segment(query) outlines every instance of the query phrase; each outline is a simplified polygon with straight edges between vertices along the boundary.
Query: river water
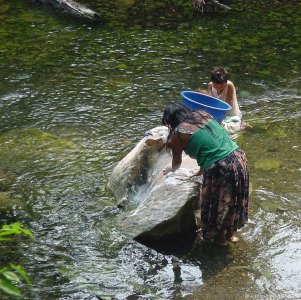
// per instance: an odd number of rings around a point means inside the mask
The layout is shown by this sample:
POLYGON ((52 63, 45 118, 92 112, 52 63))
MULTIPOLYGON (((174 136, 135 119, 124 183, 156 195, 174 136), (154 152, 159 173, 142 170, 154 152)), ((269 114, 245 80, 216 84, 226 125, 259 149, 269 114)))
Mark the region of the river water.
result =
MULTIPOLYGON (((301 299, 301 153, 300 125, 301 111, 301 33, 301 5, 291 3, 244 10, 237 3, 237 8, 230 12, 183 22, 176 22, 167 28, 114 25, 93 25, 62 18, 26 1, 0 0, 0 72, 1 76, 0 87, 0 176, 8 182, 3 191, 15 201, 13 206, 1 212, 2 224, 20 220, 33 232, 34 240, 20 238, 15 242, 1 247, 1 265, 11 261, 23 265, 33 284, 32 289, 22 286, 24 299, 255 299, 301 299), (228 68, 237 89, 239 101, 245 120, 254 127, 246 131, 239 143, 246 152, 249 160, 252 188, 249 224, 240 232, 240 243, 223 248, 201 245, 189 253, 179 255, 161 253, 124 237, 116 226, 116 216, 121 212, 113 206, 116 202, 105 186, 113 168, 135 145, 147 130, 160 124, 162 112, 167 103, 180 100, 179 92, 206 86, 212 66, 223 65, 228 68)), ((1 295, 0 299, 11 299, 1 295)))

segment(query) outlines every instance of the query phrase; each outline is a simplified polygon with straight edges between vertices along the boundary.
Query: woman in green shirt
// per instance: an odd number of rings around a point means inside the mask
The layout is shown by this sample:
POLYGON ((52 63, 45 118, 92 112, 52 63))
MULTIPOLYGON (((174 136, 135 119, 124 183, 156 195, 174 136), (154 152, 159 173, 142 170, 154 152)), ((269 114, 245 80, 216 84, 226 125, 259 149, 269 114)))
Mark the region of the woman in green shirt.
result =
POLYGON ((163 172, 176 171, 182 163, 182 157, 183 151, 191 157, 197 160, 200 170, 194 175, 199 175, 203 174, 203 182, 201 194, 202 201, 201 206, 202 238, 207 241, 211 241, 223 245, 228 243, 228 241, 233 241, 235 232, 247 222, 248 218, 249 176, 246 156, 236 143, 232 141, 226 130, 205 111, 192 111, 181 104, 177 103, 171 103, 165 108, 162 120, 162 124, 168 126, 170 132, 167 145, 172 151, 172 165, 163 172))

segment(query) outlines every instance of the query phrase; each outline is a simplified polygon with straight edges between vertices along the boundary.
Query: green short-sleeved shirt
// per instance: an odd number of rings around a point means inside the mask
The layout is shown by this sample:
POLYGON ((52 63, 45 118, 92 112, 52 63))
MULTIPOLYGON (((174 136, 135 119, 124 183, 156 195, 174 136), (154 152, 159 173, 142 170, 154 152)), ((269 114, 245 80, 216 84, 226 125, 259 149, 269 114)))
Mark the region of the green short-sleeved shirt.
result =
POLYGON ((205 127, 199 129, 193 133, 192 137, 188 143, 184 150, 186 154, 193 158, 197 160, 199 166, 205 169, 215 162, 227 156, 231 153, 238 148, 238 145, 232 141, 227 131, 215 120, 211 120, 205 127))

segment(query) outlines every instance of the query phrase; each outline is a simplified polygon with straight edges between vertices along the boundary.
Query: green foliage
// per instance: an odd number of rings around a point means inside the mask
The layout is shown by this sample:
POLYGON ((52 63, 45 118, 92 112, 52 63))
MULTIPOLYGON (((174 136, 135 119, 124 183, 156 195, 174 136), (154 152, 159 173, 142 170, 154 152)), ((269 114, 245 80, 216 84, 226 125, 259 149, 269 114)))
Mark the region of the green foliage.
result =
POLYGON ((21 283, 22 278, 25 280, 28 285, 32 285, 26 273, 22 268, 22 267, 18 265, 11 264, 7 267, 3 267, 5 268, 0 269, 0 290, 1 290, 8 294, 16 296, 21 296, 21 293, 19 289, 16 285, 15 283, 21 283))
POLYGON ((3 225, 1 229, 0 230, 0 241, 6 240, 10 240, 10 238, 6 238, 6 236, 17 235, 22 234, 22 233, 28 236, 33 237, 31 232, 28 229, 24 228, 20 222, 16 222, 8 225, 3 225))
MULTIPOLYGON (((29 285, 32 285, 26 273, 21 266, 13 264, 8 264, 10 265, 0 269, 0 290, 7 294, 15 296, 20 297, 21 295, 20 289, 15 285, 21 283, 22 279, 29 285)), ((0 241, 4 241, 11 240, 9 236, 13 235, 17 235, 24 234, 32 238, 32 233, 28 229, 24 228, 20 222, 16 222, 8 225, 3 225, 0 231, 0 241)))

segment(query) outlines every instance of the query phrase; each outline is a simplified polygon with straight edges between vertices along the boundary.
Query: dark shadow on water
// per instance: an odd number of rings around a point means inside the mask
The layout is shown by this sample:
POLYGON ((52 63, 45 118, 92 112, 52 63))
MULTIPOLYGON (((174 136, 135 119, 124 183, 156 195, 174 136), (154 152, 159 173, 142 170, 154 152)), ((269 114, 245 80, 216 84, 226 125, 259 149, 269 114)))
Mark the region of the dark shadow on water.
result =
POLYGON ((135 240, 144 245, 155 250, 160 253, 167 255, 172 255, 180 257, 185 256, 183 257, 194 256, 198 257, 201 252, 203 256, 204 255, 228 255, 230 248, 230 244, 225 246, 212 243, 206 243, 201 241, 197 238, 197 234, 193 233, 188 235, 189 234, 175 236, 171 237, 167 237, 163 239, 148 239, 144 237, 136 237, 135 240))
POLYGON ((190 235, 181 236, 158 240, 146 240, 136 238, 137 241, 146 246, 153 249, 162 254, 172 256, 174 259, 175 265, 173 269, 175 278, 175 281, 181 281, 181 267, 182 263, 187 263, 199 267, 202 273, 202 279, 205 280, 215 275, 220 272, 230 264, 233 263, 234 257, 233 245, 229 244, 225 246, 218 245, 211 243, 206 243, 199 240, 195 233, 190 235))
POLYGON ((194 234, 189 235, 185 234, 187 235, 175 236, 162 239, 149 239, 141 237, 139 237, 135 238, 135 240, 144 245, 155 250, 160 253, 167 255, 181 256, 185 255, 191 251, 193 249, 196 237, 196 235, 194 234))

